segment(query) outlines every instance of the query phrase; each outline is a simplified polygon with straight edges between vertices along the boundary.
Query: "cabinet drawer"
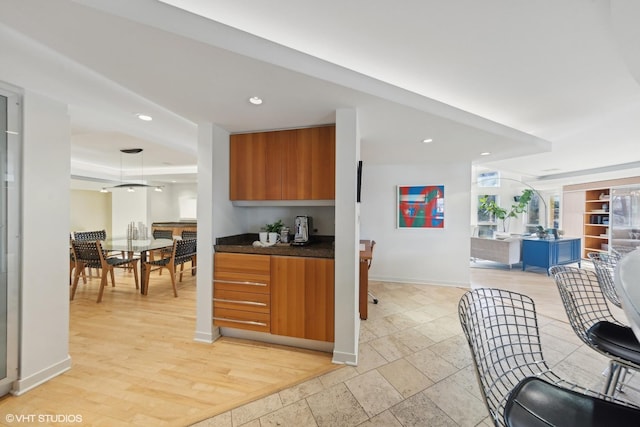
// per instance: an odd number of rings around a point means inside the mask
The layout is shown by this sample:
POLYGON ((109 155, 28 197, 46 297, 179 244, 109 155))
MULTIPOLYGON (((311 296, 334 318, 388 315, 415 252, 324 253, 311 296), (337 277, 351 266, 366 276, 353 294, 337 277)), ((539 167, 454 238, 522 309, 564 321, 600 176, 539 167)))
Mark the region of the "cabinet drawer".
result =
POLYGON ((269 295, 270 293, 270 280, 266 280, 252 277, 247 280, 243 277, 239 277, 230 279, 220 279, 216 278, 214 281, 214 292, 217 290, 224 290, 248 293, 259 293, 269 295))
POLYGON ((270 314, 266 313, 257 313, 248 311, 219 308, 214 307, 214 325, 222 327, 229 327, 256 331, 261 332, 270 332, 270 314))
POLYGON ((270 295, 262 293, 251 293, 216 289, 214 292, 214 308, 229 309, 248 311, 259 313, 270 313, 270 295))
POLYGON ((216 253, 214 256, 214 289, 246 292, 255 293, 270 293, 270 284, 271 280, 270 271, 270 256, 266 255, 238 254, 230 253, 216 253))

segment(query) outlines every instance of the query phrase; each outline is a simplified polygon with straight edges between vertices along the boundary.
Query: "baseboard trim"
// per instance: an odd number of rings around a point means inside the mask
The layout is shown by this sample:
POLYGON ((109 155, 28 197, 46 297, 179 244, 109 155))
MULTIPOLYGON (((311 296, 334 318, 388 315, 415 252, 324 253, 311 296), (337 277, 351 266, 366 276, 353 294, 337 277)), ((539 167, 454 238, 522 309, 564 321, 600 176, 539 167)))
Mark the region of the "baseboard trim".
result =
POLYGON ((71 357, 68 355, 65 359, 28 377, 20 379, 14 382, 14 386, 10 394, 17 396, 21 395, 34 388, 63 373, 71 369, 71 357))
POLYGON ((334 343, 328 342, 318 341, 300 338, 288 337, 266 333, 247 330, 242 330, 234 328, 225 327, 221 328, 221 335, 236 338, 258 341, 274 344, 296 347, 325 352, 332 352, 334 347, 334 343))
POLYGON ((220 336, 220 329, 216 327, 212 332, 202 332, 196 331, 194 335, 194 341, 204 343, 210 344, 216 341, 220 336))
POLYGON ((358 353, 349 353, 334 351, 333 356, 332 363, 339 364, 343 364, 351 366, 358 366, 358 353))

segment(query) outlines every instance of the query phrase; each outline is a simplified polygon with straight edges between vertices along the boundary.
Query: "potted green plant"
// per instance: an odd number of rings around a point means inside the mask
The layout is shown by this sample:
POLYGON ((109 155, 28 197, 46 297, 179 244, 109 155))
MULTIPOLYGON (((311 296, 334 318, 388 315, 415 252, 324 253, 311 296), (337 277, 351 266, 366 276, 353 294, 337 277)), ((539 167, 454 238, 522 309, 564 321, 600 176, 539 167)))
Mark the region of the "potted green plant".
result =
POLYGON ((268 234, 268 242, 274 244, 278 241, 279 235, 281 230, 284 225, 282 221, 283 220, 279 220, 275 222, 270 224, 266 224, 264 228, 268 234))
POLYGON ((264 228, 268 232, 272 232, 279 233, 284 225, 282 221, 283 220, 279 220, 275 222, 270 224, 266 224, 264 228))
POLYGON ((490 214, 496 220, 500 220, 501 230, 498 231, 502 233, 507 233, 509 229, 509 223, 511 218, 515 218, 520 214, 526 211, 527 206, 533 197, 534 191, 531 189, 526 189, 522 191, 522 195, 518 198, 517 202, 511 205, 509 209, 502 207, 487 195, 484 195, 480 200, 480 209, 490 214))

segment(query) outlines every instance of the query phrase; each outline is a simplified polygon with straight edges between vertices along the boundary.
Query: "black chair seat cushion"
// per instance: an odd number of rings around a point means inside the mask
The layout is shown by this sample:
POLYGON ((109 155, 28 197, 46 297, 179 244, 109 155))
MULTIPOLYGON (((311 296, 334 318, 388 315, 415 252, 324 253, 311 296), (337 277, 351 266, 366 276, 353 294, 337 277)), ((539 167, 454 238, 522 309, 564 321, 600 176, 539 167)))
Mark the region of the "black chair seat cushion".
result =
POLYGON ((171 258, 161 258, 156 260, 150 261, 145 262, 150 265, 159 266, 164 266, 168 265, 171 260, 171 258))
POLYGON ((105 260, 109 265, 114 266, 118 266, 128 264, 134 261, 134 259, 128 258, 120 258, 113 257, 109 258, 105 258, 107 259, 105 260))
POLYGON ((591 326, 587 332, 589 339, 600 349, 610 354, 640 365, 640 343, 630 327, 619 325, 606 321, 600 321, 591 326))
POLYGON ((624 406, 616 403, 563 388, 536 377, 528 377, 521 381, 512 391, 505 406, 504 415, 504 421, 508 427, 546 427, 550 426, 577 427, 594 427, 598 426, 607 427, 635 427, 640 426, 640 409, 624 406))

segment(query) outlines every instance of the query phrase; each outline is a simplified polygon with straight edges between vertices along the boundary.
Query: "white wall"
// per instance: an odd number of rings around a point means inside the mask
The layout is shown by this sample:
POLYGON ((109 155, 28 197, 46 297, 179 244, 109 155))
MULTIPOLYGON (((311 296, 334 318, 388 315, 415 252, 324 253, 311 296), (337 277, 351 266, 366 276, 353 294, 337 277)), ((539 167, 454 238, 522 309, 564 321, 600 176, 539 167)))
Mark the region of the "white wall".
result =
POLYGON ((147 193, 154 191, 146 188, 135 188, 135 192, 129 192, 125 189, 115 189, 112 193, 112 236, 115 238, 127 238, 127 227, 133 221, 136 225, 141 222, 147 226, 149 231, 151 230, 151 225, 148 221, 147 200, 147 193))
POLYGON ((177 221, 179 217, 178 213, 177 202, 174 198, 174 192, 173 185, 165 185, 162 192, 157 192, 153 190, 148 191, 147 196, 147 203, 148 223, 149 227, 153 222, 177 221))
POLYGON ((364 163, 363 168, 360 235, 362 239, 371 239, 376 241, 373 263, 370 272, 370 279, 377 280, 413 283, 425 283, 468 286, 470 279, 469 267, 470 237, 469 211, 470 203, 471 168, 470 163, 415 165, 374 165, 364 163), (445 229, 396 229, 396 199, 397 185, 444 185, 445 197, 445 229))
POLYGON ((68 353, 69 333, 69 321, 68 234, 70 218, 70 122, 65 105, 32 92, 27 91, 24 96, 22 219, 21 306, 21 316, 19 378, 13 392, 20 394, 58 374, 70 368, 71 360, 68 353))
POLYGON ((93 190, 71 190, 70 195, 70 232, 77 231, 105 230, 108 237, 112 237, 111 214, 111 193, 103 193, 93 190))
POLYGON ((147 193, 148 201, 148 224, 150 225, 154 222, 168 222, 184 220, 195 220, 195 216, 190 218, 183 218, 180 214, 180 199, 197 199, 198 195, 198 191, 197 184, 186 183, 188 184, 171 184, 165 185, 162 192, 157 192, 150 188, 147 193))

